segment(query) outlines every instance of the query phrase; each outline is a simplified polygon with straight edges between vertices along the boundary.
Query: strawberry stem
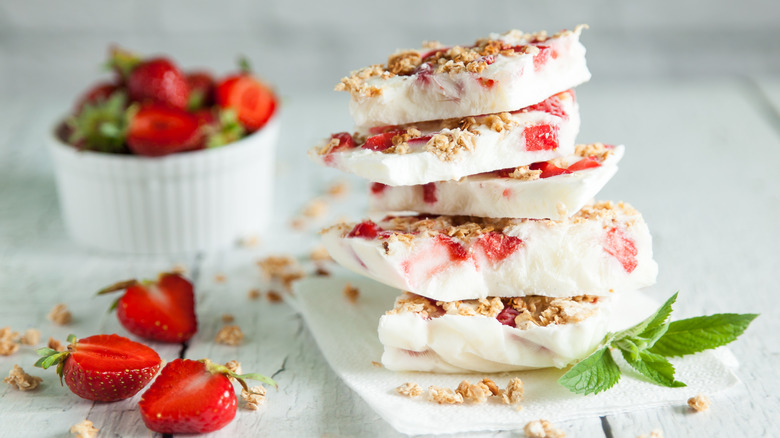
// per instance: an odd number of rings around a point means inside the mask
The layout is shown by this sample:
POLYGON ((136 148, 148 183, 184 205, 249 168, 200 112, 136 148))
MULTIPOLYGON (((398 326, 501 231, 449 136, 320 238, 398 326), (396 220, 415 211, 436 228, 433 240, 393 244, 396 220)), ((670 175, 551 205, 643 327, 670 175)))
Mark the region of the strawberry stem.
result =
POLYGON ((62 352, 46 347, 36 350, 36 353, 42 357, 37 360, 34 365, 36 367, 47 369, 54 365, 57 365, 56 371, 60 378, 61 386, 63 383, 63 369, 66 358, 75 350, 75 346, 77 342, 77 337, 72 334, 68 336, 67 340, 70 344, 68 345, 67 350, 62 352))
POLYGON ((121 281, 108 286, 98 291, 96 295, 102 295, 126 289, 139 283, 136 279, 131 279, 129 280, 121 281))
POLYGON ((241 72, 245 74, 250 74, 252 73, 252 69, 250 63, 246 57, 245 56, 241 56, 238 61, 239 67, 241 72))
POLYGON ((208 359, 201 359, 200 362, 204 363, 208 371, 213 374, 219 373, 236 379, 244 390, 249 390, 248 386, 245 381, 247 379, 256 380, 273 386, 278 390, 278 384, 271 378, 261 374, 253 373, 238 375, 223 365, 213 363, 213 362, 208 359))

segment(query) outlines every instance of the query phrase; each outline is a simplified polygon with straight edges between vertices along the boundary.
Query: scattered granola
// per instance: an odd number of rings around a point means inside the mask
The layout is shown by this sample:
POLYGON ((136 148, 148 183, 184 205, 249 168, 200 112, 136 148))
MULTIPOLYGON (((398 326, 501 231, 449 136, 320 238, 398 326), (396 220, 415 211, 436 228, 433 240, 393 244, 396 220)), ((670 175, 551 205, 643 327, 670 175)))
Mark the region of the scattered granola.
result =
POLYGON ((185 264, 178 263, 174 265, 173 266, 170 270, 171 273, 179 274, 181 275, 187 273, 188 269, 185 264))
POLYGON ((19 348, 19 344, 18 339, 19 335, 18 332, 12 331, 10 327, 4 327, 0 329, 0 355, 7 356, 15 353, 19 348))
POLYGON ((439 404, 459 404, 463 403, 463 396, 448 388, 443 388, 435 386, 429 386, 427 396, 428 400, 435 402, 439 404))
POLYGON ((315 271, 315 275, 320 276, 330 276, 330 271, 321 266, 317 266, 316 270, 315 271))
POLYGON ((5 377, 3 381, 9 385, 23 391, 27 391, 36 389, 42 381, 42 378, 36 376, 32 376, 24 372, 22 368, 15 364, 13 368, 10 371, 8 377, 5 377))
POLYGON ((471 402, 478 404, 487 401, 488 397, 492 395, 490 388, 484 383, 480 382, 473 384, 466 380, 463 380, 456 390, 456 393, 461 395, 464 401, 471 402))
POLYGON ((233 315, 229 314, 223 314, 221 318, 222 322, 227 323, 235 322, 234 321, 235 319, 233 315))
POLYGON ((302 212, 303 216, 307 218, 314 219, 323 217, 327 212, 328 207, 328 203, 324 200, 319 198, 315 198, 307 203, 304 208, 302 212))
POLYGON ((297 231, 301 231, 305 229, 306 225, 306 223, 304 219, 296 217, 297 218, 293 218, 290 222, 290 227, 295 230, 297 231))
POLYGON ((343 293, 346 299, 351 303, 356 303, 358 299, 360 293, 359 289, 353 286, 348 282, 343 289, 343 293))
POLYGON ((639 438, 664 438, 663 433, 663 431, 659 429, 654 429, 654 430, 649 433, 651 434, 643 434, 638 437, 639 438))
POLYGON ((417 397, 423 394, 423 389, 416 383, 410 382, 406 382, 395 389, 398 394, 408 397, 417 397))
POLYGON ((707 397, 701 394, 695 396, 688 399, 687 403, 690 408, 696 412, 706 411, 709 407, 712 401, 707 397))
POLYGON ((48 348, 50 348, 56 351, 62 352, 66 350, 66 348, 61 342, 57 340, 52 337, 50 337, 47 344, 48 348))
MULTIPOLYGON (((228 362, 223 365, 230 370, 232 372, 236 374, 242 374, 242 370, 241 363, 235 360, 232 360, 228 362)), ((234 378, 230 377, 231 381, 234 380, 232 379, 234 378)))
POLYGON ((256 300, 260 298, 262 294, 261 293, 258 289, 253 289, 248 292, 248 298, 251 300, 256 300))
POLYGON ((259 245, 260 243, 260 237, 257 235, 250 235, 244 237, 240 239, 240 245, 246 247, 255 247, 259 245))
POLYGON ((218 283, 224 283, 226 280, 226 276, 223 274, 219 273, 214 276, 214 281, 218 283))
POLYGON ((296 259, 289 256, 269 256, 257 262, 265 276, 269 280, 280 281, 285 288, 289 290, 293 282, 304 277, 304 272, 300 267, 296 259))
POLYGON ((85 419, 80 422, 70 427, 70 433, 79 438, 93 438, 97 436, 99 429, 95 427, 91 421, 85 419))
POLYGON ((283 300, 281 295, 278 292, 271 290, 267 292, 266 297, 269 302, 274 303, 278 303, 282 301, 283 300))
POLYGON ((372 366, 379 368, 383 368, 383 366, 380 362, 374 361, 371 362, 372 366))
POLYGON ((463 151, 473 151, 475 146, 474 143, 474 134, 470 132, 459 129, 452 129, 432 136, 425 146, 426 151, 430 152, 442 161, 448 162, 453 160, 463 151))
POLYGON ((483 378, 481 382, 482 384, 486 385, 489 390, 490 390, 491 394, 495 396, 500 394, 500 390, 497 384, 492 380, 488 378, 483 378))
POLYGON ((328 186, 327 190, 327 194, 332 197, 339 198, 345 196, 349 191, 349 184, 345 181, 335 181, 328 186))
POLYGON ((244 405, 246 409, 251 410, 258 410, 265 400, 266 392, 265 388, 262 386, 254 386, 247 389, 242 389, 241 394, 241 398, 245 401, 244 405))
POLYGON ((40 342, 41 336, 41 332, 37 329, 31 329, 26 329, 20 340, 22 344, 31 346, 36 345, 40 342))
POLYGON ((65 304, 60 303, 53 308, 48 315, 48 319, 58 325, 66 325, 70 323, 72 319, 72 315, 68 310, 65 304))
POLYGON ((530 422, 525 425, 524 430, 525 436, 529 438, 565 438, 565 433, 548 421, 543 419, 535 420, 530 422))
POLYGON ((513 179, 524 181, 528 181, 532 180, 539 179, 542 172, 541 170, 532 170, 527 166, 521 166, 514 169, 508 176, 513 179))
POLYGON ((520 378, 514 377, 508 382, 506 390, 500 393, 503 402, 506 404, 518 405, 523 399, 524 391, 524 384, 520 378))
POLYGON ((320 262, 333 261, 329 253, 324 246, 320 246, 311 251, 310 255, 310 259, 316 262, 320 262))
POLYGON ((236 346, 242 343, 244 336, 239 326, 235 325, 229 325, 220 329, 215 338, 215 343, 236 346))

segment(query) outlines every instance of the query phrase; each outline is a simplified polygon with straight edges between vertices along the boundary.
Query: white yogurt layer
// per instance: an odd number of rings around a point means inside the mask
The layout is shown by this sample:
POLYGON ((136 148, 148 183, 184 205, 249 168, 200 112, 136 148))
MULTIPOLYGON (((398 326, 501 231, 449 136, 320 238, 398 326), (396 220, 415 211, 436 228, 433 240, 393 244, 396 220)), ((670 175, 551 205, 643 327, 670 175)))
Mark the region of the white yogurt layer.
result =
POLYGON ((582 294, 605 295, 615 292, 638 289, 655 283, 658 267, 652 257, 652 245, 650 233, 640 214, 624 203, 599 202, 585 207, 570 218, 562 221, 523 219, 496 219, 452 216, 422 217, 390 217, 375 224, 369 221, 358 224, 341 224, 323 231, 323 242, 334 260, 349 269, 388 285, 436 300, 449 301, 484 298, 488 296, 508 297, 530 295, 562 297, 582 294))
POLYGON ((413 55, 411 69, 393 75, 392 55, 385 66, 374 66, 354 72, 336 88, 351 92, 350 111, 357 126, 366 127, 403 124, 445 118, 453 118, 516 110, 542 101, 549 96, 574 87, 589 80, 591 75, 586 66, 585 49, 578 39, 583 27, 579 26, 573 31, 565 31, 543 41, 537 36, 514 31, 501 35, 491 35, 489 39, 465 49, 473 51, 462 55, 462 48, 456 47, 457 52, 443 51, 445 55, 441 61, 431 58, 432 49, 426 48, 402 52, 413 55), (503 49, 494 54, 483 47, 488 40, 496 41, 496 47, 503 49))
POLYGON ((644 313, 633 308, 642 305, 647 300, 630 291, 624 296, 603 297, 596 303, 584 307, 592 313, 585 318, 542 325, 530 323, 514 327, 503 324, 495 316, 478 314, 474 315, 447 314, 431 317, 408 311, 391 311, 381 317, 378 329, 379 339, 385 347, 381 362, 385 368, 395 371, 419 371, 453 373, 472 372, 499 372, 553 367, 562 368, 589 355, 602 341, 617 319, 627 319, 621 314, 626 313, 631 315, 628 324, 632 326, 644 319, 644 313))
POLYGON ((374 135, 373 140, 385 135, 386 145, 394 139, 397 144, 382 151, 366 148, 373 141, 370 134, 360 133, 355 137, 343 132, 354 143, 354 147, 340 147, 334 139, 311 149, 308 155, 316 162, 358 175, 371 181, 393 186, 425 184, 431 182, 457 179, 466 176, 506 168, 526 165, 572 154, 580 123, 579 112, 574 93, 570 90, 550 97, 541 104, 510 113, 483 116, 467 120, 446 121, 387 128, 391 131, 374 135), (404 140, 403 136, 411 132, 416 137, 404 140), (454 128, 440 128, 444 124, 448 124, 454 128))
MULTIPOLYGON (((624 153, 624 147, 619 145, 612 148, 603 161, 592 159, 599 166, 547 177, 539 170, 521 169, 519 178, 503 177, 495 173, 474 175, 458 180, 435 182, 424 185, 408 186, 390 186, 374 183, 371 188, 369 196, 370 210, 377 212, 411 212, 447 215, 465 215, 500 218, 564 219, 579 210, 598 193, 617 171, 617 165, 624 153), (533 179, 523 179, 522 175, 533 175, 533 179)), ((571 155, 563 159, 570 165, 589 158, 577 155, 571 155)))

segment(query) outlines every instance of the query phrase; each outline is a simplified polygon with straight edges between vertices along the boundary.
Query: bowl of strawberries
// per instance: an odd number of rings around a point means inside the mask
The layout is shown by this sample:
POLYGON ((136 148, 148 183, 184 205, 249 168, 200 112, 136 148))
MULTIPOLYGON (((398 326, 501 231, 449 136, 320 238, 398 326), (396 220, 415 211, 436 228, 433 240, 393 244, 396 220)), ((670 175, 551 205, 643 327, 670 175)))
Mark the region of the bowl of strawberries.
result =
POLYGON ((270 87, 251 73, 246 62, 241 62, 240 71, 215 79, 211 73, 203 71, 184 72, 168 57, 142 57, 122 49, 112 48, 108 59, 113 78, 96 84, 81 95, 68 116, 56 126, 49 141, 64 222, 74 240, 88 247, 120 253, 189 253, 224 248, 244 238, 261 235, 268 226, 272 209, 274 151, 279 131, 278 99, 270 87))

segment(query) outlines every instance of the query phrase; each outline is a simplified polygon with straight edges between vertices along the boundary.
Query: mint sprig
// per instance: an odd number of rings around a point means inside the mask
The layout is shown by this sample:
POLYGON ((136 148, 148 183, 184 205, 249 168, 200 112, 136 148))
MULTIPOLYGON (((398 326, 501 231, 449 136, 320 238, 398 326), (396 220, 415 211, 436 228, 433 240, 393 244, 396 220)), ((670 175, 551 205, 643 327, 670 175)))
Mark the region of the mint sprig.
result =
POLYGON ((684 356, 725 345, 733 341, 742 334, 757 314, 718 314, 691 318, 668 323, 677 294, 675 293, 651 316, 633 327, 614 333, 608 333, 597 349, 587 357, 577 363, 558 380, 561 385, 578 394, 596 394, 612 387, 620 380, 621 369, 612 357, 612 350, 619 350, 626 362, 649 381, 661 386, 672 387, 684 387, 684 383, 676 380, 674 366, 665 358, 684 356))

